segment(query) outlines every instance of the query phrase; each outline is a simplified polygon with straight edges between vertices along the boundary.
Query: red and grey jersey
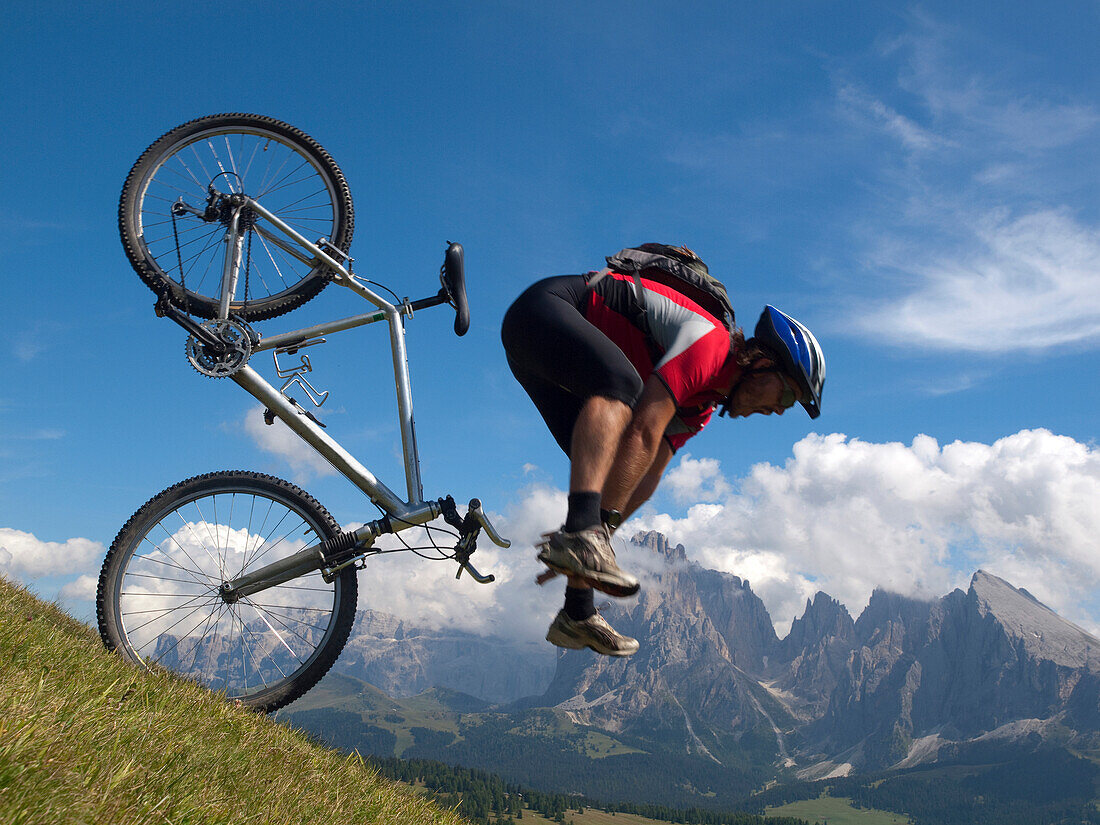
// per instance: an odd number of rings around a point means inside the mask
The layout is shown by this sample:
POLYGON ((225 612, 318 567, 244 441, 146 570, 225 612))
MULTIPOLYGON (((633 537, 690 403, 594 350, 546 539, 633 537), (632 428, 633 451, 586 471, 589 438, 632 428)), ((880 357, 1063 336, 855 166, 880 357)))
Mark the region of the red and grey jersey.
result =
POLYGON ((730 333, 721 322, 697 303, 669 286, 642 278, 643 300, 637 298, 635 277, 611 271, 596 281, 590 291, 585 311, 586 318, 617 345, 632 363, 643 380, 654 374, 664 383, 677 406, 677 413, 664 435, 675 451, 707 424, 716 404, 723 398, 718 388, 729 385, 735 366, 726 363, 730 345, 730 333))

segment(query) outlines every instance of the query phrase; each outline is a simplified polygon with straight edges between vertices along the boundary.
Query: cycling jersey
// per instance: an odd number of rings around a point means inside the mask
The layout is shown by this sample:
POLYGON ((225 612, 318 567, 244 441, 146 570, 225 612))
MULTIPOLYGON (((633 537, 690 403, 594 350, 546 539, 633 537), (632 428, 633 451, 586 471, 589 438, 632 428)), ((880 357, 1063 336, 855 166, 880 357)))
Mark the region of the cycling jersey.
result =
POLYGON ((724 396, 720 390, 731 385, 737 369, 729 356, 730 334, 722 323, 698 304, 669 286, 643 278, 639 279, 643 294, 639 299, 636 291, 638 286, 633 276, 611 272, 592 283, 585 309, 585 317, 619 347, 644 380, 651 374, 656 375, 666 387, 677 405, 677 413, 665 433, 666 440, 675 451, 707 424, 716 405, 724 396))

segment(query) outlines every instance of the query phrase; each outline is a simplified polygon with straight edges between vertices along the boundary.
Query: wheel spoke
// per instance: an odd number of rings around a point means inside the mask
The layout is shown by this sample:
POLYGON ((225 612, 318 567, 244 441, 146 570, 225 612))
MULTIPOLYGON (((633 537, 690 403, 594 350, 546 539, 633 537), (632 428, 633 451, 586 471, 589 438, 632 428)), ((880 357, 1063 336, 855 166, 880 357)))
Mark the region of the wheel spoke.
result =
MULTIPOLYGON (((217 599, 210 599, 205 603, 197 606, 176 621, 171 626, 137 649, 139 652, 149 645, 150 643, 155 642, 200 610, 214 603, 217 599)), ((177 637, 176 642, 171 646, 170 650, 175 648, 182 637, 177 637)), ((139 630, 152 622, 147 622, 134 630, 139 630)), ((158 659, 161 658, 166 654, 162 654, 158 659)))
MULTIPOLYGON (((292 627, 286 623, 285 619, 289 618, 267 609, 264 614, 269 615, 282 627, 284 631, 296 637, 308 648, 312 649, 316 645, 292 627)), ((325 628, 319 628, 304 622, 298 622, 314 630, 320 629, 323 633, 325 628)), ((257 612, 260 612, 257 605, 246 598, 244 601, 252 607, 257 608, 257 612)))
MULTIPOLYGON (((258 543, 246 553, 245 559, 237 574, 238 578, 251 564, 255 553, 262 545, 262 543, 258 543)), ((261 524, 255 534, 259 537, 263 537, 267 522, 275 502, 268 498, 268 506, 261 524)))
MULTIPOLYGON (((184 169, 187 172, 187 176, 180 175, 180 177, 190 178, 196 185, 201 193, 206 191, 206 184, 202 183, 185 161, 182 153, 175 155, 173 159, 177 161, 184 169)), ((179 176, 179 172, 170 166, 168 168, 168 172, 174 172, 179 176)))
MULTIPOLYGON (((198 658, 200 646, 207 636, 209 630, 211 619, 214 619, 214 629, 216 631, 222 615, 226 607, 224 603, 218 607, 216 614, 212 611, 208 616, 203 628, 194 638, 194 642, 192 645, 193 654, 191 664, 185 669, 181 668, 181 672, 188 673, 194 671, 198 658)), ((180 658, 182 659, 187 654, 183 654, 180 658)))
MULTIPOLYGON (((192 576, 193 583, 208 587, 216 584, 213 580, 203 574, 201 570, 190 570, 177 563, 168 556, 160 546, 152 544, 147 535, 141 540, 154 548, 154 552, 158 552, 170 561, 164 561, 154 558, 150 555, 139 555, 135 554, 135 560, 146 561, 171 567, 192 576), (206 582, 197 577, 196 573, 206 579, 206 582)), ((158 523, 162 530, 164 529, 162 525, 158 523)), ((174 538, 169 534, 170 539, 174 538)))
MULTIPOLYGON (((259 239, 280 281, 286 286, 287 280, 284 276, 263 234, 257 231, 256 235, 259 239)), ((261 280, 265 288, 271 293, 270 287, 267 286, 266 282, 261 275, 261 280)))
POLYGON ((290 534, 303 526, 306 526, 306 522, 303 520, 297 525, 286 532, 283 536, 260 555, 256 560, 258 562, 260 558, 266 555, 285 541, 290 534))
POLYGON ((289 645, 284 638, 267 619, 266 615, 245 598, 243 601, 251 606, 259 617, 293 657, 301 663, 301 660, 293 649, 289 645))
MULTIPOLYGON (((195 505, 196 509, 209 537, 214 539, 215 550, 217 550, 218 544, 217 538, 211 535, 211 530, 210 523, 205 517, 197 501, 196 500, 195 505)), ((203 541, 202 547, 218 569, 219 576, 223 581, 225 578, 225 571, 216 556, 211 551, 203 541)), ((217 526, 216 517, 216 496, 214 500, 215 526, 217 526)))

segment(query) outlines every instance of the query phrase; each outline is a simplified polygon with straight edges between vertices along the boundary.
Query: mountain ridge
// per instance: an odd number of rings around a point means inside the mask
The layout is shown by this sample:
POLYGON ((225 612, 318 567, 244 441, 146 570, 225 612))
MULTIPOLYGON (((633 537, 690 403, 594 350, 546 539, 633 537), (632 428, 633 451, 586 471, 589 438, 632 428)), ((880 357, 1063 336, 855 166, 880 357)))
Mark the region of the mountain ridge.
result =
POLYGON ((612 605, 605 613, 616 628, 639 639, 642 648, 631 658, 613 659, 582 651, 559 651, 540 674, 527 665, 544 654, 454 631, 427 631, 366 610, 336 670, 374 683, 393 696, 411 696, 436 684, 490 703, 502 714, 551 709, 578 726, 602 732, 647 750, 673 749, 717 765, 739 764, 748 758, 806 778, 912 767, 991 747, 1032 748, 1054 742, 1089 748, 1100 746, 1100 640, 1062 618, 1028 592, 983 569, 975 572, 967 589, 923 600, 876 588, 857 618, 828 593, 817 591, 780 640, 768 611, 745 578, 701 566, 659 532, 639 533, 630 545, 651 554, 641 595, 612 605), (490 685, 489 672, 509 674, 509 680, 490 685))

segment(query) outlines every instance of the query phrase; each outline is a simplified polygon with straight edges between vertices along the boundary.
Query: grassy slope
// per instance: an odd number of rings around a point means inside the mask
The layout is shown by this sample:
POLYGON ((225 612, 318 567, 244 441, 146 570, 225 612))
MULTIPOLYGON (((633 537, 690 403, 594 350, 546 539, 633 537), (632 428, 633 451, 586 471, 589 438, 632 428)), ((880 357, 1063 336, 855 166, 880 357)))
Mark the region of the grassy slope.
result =
POLYGON ((196 823, 443 823, 458 825, 464 820, 433 805, 409 789, 382 779, 358 760, 317 746, 301 735, 262 716, 229 705, 204 689, 166 675, 140 672, 116 656, 107 655, 93 630, 0 578, 0 821, 9 825, 196 823))

